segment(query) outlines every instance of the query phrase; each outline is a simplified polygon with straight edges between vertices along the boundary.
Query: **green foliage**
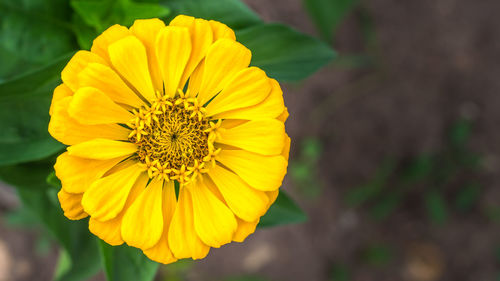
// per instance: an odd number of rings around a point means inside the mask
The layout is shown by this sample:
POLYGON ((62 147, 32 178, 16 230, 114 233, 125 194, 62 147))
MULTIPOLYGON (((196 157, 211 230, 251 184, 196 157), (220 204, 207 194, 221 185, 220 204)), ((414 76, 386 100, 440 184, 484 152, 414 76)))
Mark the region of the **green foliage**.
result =
POLYGON ((50 104, 52 91, 57 84, 59 80, 58 76, 64 65, 68 60, 68 56, 63 56, 49 65, 34 72, 0 83, 0 126, 2 129, 0 133, 0 165, 7 165, 26 162, 41 159, 55 153, 63 148, 63 145, 52 139, 47 130, 49 119, 48 109, 50 104))
POLYGON ((369 205, 370 214, 376 219, 383 220, 392 214, 406 200, 420 200, 430 220, 437 225, 443 225, 449 217, 452 208, 462 212, 472 210, 480 196, 480 186, 467 180, 464 185, 450 191, 446 190, 450 184, 462 179, 463 175, 472 175, 477 172, 480 167, 481 157, 468 149, 467 145, 472 129, 470 121, 464 120, 459 120, 450 128, 447 145, 441 150, 432 155, 426 154, 418 155, 408 161, 387 160, 380 167, 373 178, 366 183, 347 192, 345 196, 345 202, 352 207, 357 207, 363 205, 369 205), (423 187, 423 192, 416 194, 412 190, 423 187), (449 192, 453 200, 447 199, 449 192))
POLYGON ((170 12, 168 8, 155 3, 140 2, 131 0, 103 0, 71 0, 71 6, 75 12, 73 22, 75 27, 74 31, 77 37, 80 47, 84 49, 90 49, 92 40, 109 27, 115 24, 127 26, 131 26, 136 19, 159 18, 167 16, 170 12))
POLYGON ((29 186, 17 191, 26 211, 39 222, 49 235, 59 243, 62 247, 59 266, 56 270, 55 281, 73 281, 84 280, 96 274, 100 268, 100 262, 98 258, 98 249, 94 237, 88 232, 87 220, 73 222, 69 223, 67 218, 63 215, 62 211, 58 205, 58 200, 56 194, 57 191, 51 188, 46 183, 46 188, 37 190, 29 189, 29 186))
POLYGON ((184 14, 209 20, 216 20, 224 23, 234 29, 243 29, 261 23, 259 16, 245 5, 241 0, 209 0, 211 1, 203 0, 167 0, 163 2, 173 10, 173 16, 180 14, 184 14))
POLYGON ((111 246, 103 241, 99 241, 101 257, 105 273, 108 281, 151 281, 155 277, 158 267, 158 263, 151 261, 138 249, 124 245, 118 246, 111 246))
POLYGON ((349 269, 344 265, 340 264, 336 264, 332 267, 329 281, 350 281, 351 279, 351 273, 349 269))
POLYGON ((375 266, 384 266, 388 264, 393 258, 393 254, 391 249, 388 246, 384 245, 371 245, 364 250, 363 253, 362 257, 364 261, 365 262, 370 265, 375 266))
POLYGON ((279 24, 260 24, 237 32, 237 39, 252 51, 252 60, 251 64, 259 67, 266 71, 269 76, 280 81, 294 81, 304 79, 331 61, 337 55, 332 49, 319 40, 298 32, 287 26, 279 24))
MULTIPOLYGON (((113 24, 130 26, 135 19, 156 17, 168 20, 180 13, 220 21, 235 29, 239 40, 253 52, 252 64, 267 70, 268 75, 282 81, 293 81, 305 78, 335 58, 335 52, 323 42, 280 24, 266 24, 240 0, 168 0, 160 2, 152 0, 70 0, 0 0, 0 98, 0 179, 16 188, 24 207, 9 216, 9 222, 41 227, 47 235, 61 246, 60 255, 54 277, 56 281, 71 281, 86 280, 104 268, 108 280, 133 281, 153 280, 159 264, 151 261, 138 250, 127 246, 113 247, 97 240, 88 230, 88 220, 71 221, 64 217, 57 198, 57 190, 62 185, 53 172, 54 156, 65 147, 48 135, 49 109, 53 90, 60 81, 60 73, 72 54, 79 48, 90 49, 92 41, 97 35, 113 24)), ((268 212, 261 220, 260 227, 264 227, 305 221, 308 216, 282 191, 268 212)), ((315 165, 321 153, 321 145, 310 140, 304 147, 303 157, 315 165)))
POLYGON ((447 206, 445 201, 442 195, 439 191, 431 191, 426 193, 424 198, 425 204, 426 209, 429 217, 433 223, 441 225, 444 224, 448 216, 447 211, 447 206))
POLYGON ((455 197, 454 204, 457 210, 464 212, 469 211, 475 204, 478 200, 481 194, 481 189, 480 185, 473 183, 472 183, 465 186, 459 190, 455 197))
POLYGON ((352 207, 356 207, 361 205, 370 200, 372 200, 377 197, 382 189, 386 183, 389 177, 394 171, 396 163, 392 160, 386 160, 381 166, 372 180, 365 184, 361 186, 352 189, 348 191, 345 197, 345 202, 352 207))
POLYGON ((293 200, 283 191, 281 191, 278 196, 274 204, 270 207, 268 211, 260 220, 259 227, 267 227, 281 225, 285 224, 298 223, 303 222, 307 220, 307 216, 293 200))
POLYGON ((321 34, 324 39, 330 42, 333 34, 349 12, 351 12, 356 5, 358 4, 359 0, 304 0, 303 2, 311 17, 321 34))
POLYGON ((183 260, 178 260, 177 262, 166 265, 160 267, 160 272, 159 276, 162 276, 161 281, 182 281, 186 280, 187 277, 186 277, 189 271, 192 267, 195 261, 186 259, 181 259, 183 260))
POLYGON ((8 79, 25 72, 38 68, 55 59, 71 51, 77 46, 68 21, 71 14, 67 1, 63 0, 26 0, 22 1, 12 0, 0 0, 0 81, 8 79))
POLYGON ((321 185, 318 180, 318 167, 320 158, 323 148, 319 140, 315 138, 306 138, 301 142, 300 151, 297 157, 290 163, 289 170, 290 175, 295 185, 301 193, 311 198, 315 198, 321 194, 321 185))
POLYGON ((36 190, 42 190, 47 189, 48 185, 46 181, 47 176, 52 170, 53 160, 42 160, 39 161, 21 164, 5 166, 0 166, 0 180, 21 189, 36 190))

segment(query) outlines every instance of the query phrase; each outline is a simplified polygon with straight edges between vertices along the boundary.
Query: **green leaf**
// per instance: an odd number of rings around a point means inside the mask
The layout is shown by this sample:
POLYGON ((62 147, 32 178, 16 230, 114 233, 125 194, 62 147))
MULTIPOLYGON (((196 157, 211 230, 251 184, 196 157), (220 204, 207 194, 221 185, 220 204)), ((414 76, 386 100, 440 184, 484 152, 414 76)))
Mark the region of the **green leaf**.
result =
POLYGON ((173 9, 173 16, 181 14, 202 18, 209 20, 216 20, 225 24, 234 29, 240 29, 252 26, 261 23, 260 17, 250 9, 241 0, 213 0, 209 1, 205 0, 167 0, 162 2, 173 9))
POLYGON ((158 269, 158 263, 154 262, 149 259, 139 250, 126 245, 118 246, 112 246, 100 240, 99 242, 102 261, 106 276, 108 281, 148 281, 153 280, 158 269))
POLYGON ((66 53, 70 52, 76 48, 76 43, 72 32, 72 28, 69 22, 71 18, 71 12, 67 0, 26 0, 22 1, 14 0, 0 0, 0 62, 0 80, 10 79, 16 75, 35 69, 66 53))
POLYGON ((442 225, 446 222, 447 216, 447 208, 446 203, 441 193, 437 191, 429 191, 425 196, 425 204, 428 215, 431 220, 436 224, 442 225))
POLYGON ((307 220, 307 216, 301 209, 284 191, 280 191, 280 192, 274 204, 270 207, 268 211, 260 220, 259 227, 265 227, 281 225, 285 224, 298 223, 303 222, 307 220))
POLYGON ((71 5, 75 13, 73 20, 74 28, 78 43, 82 49, 90 49, 93 40, 106 29, 112 25, 117 24, 127 26, 131 26, 136 19, 159 18, 167 16, 170 12, 168 8, 157 3, 140 2, 131 0, 72 0, 71 5))
POLYGON ((304 4, 310 15, 315 24, 325 40, 331 41, 332 35, 334 33, 348 13, 351 12, 358 2, 358 0, 304 0, 304 4))
POLYGON ((64 216, 57 199, 56 190, 52 189, 42 190, 38 190, 18 189, 18 193, 23 205, 44 227, 53 238, 57 240, 64 249, 61 255, 60 267, 57 271, 56 281, 74 281, 85 280, 96 274, 100 268, 99 254, 97 244, 94 238, 88 231, 88 220, 75 221, 71 221, 64 216))
POLYGON ((49 188, 49 186, 46 182, 47 175, 53 171, 52 167, 55 162, 51 159, 49 160, 44 160, 40 161, 8 166, 0 167, 0 180, 13 186, 20 188, 34 190, 40 190, 49 188))
POLYGON ((60 81, 59 76, 62 69, 68 60, 69 56, 63 56, 49 65, 38 70, 13 79, 0 83, 0 126, 2 129, 0 132, 0 166, 27 162, 44 158, 61 150, 64 146, 52 138, 48 133, 49 113, 48 113, 51 100, 52 91, 60 81))
POLYGON ((139 2, 131 0, 123 0, 115 1, 107 0, 103 1, 99 0, 71 0, 71 6, 86 25, 94 28, 99 34, 113 24, 119 24, 129 26, 137 19, 156 18, 166 17, 170 11, 167 7, 159 5, 158 3, 151 3, 139 2))
POLYGON ((252 65, 260 67, 271 77, 281 81, 294 81, 304 79, 332 60, 336 54, 330 47, 323 42, 317 39, 301 33, 287 26, 279 24, 261 24, 237 32, 237 40, 252 51, 252 65))

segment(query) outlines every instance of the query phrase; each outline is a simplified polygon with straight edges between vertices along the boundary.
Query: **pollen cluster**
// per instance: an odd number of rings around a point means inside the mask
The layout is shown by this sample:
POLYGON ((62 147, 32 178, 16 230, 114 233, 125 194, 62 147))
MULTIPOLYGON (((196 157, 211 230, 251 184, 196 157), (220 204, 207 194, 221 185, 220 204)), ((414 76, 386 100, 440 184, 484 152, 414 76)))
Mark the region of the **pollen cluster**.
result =
POLYGON ((188 98, 179 90, 179 96, 172 98, 161 96, 152 102, 151 106, 146 106, 134 111, 135 118, 128 124, 132 129, 128 139, 138 146, 137 157, 146 168, 150 179, 157 176, 169 180, 176 180, 182 184, 192 181, 197 175, 208 171, 209 166, 213 164, 215 156, 218 152, 213 145, 216 135, 215 131, 220 124, 206 118, 204 108, 198 104, 197 98, 188 98))

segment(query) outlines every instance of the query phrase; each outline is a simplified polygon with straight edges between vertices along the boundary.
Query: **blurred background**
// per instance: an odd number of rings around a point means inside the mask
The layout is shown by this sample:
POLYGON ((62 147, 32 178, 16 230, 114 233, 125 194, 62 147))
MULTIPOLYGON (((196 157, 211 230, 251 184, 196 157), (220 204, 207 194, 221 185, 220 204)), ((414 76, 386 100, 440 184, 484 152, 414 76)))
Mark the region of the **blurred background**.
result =
MULTIPOLYGON (((305 81, 282 85, 290 116, 287 122, 287 130, 292 139, 290 163, 283 187, 307 213, 308 222, 258 230, 242 244, 234 243, 212 250, 208 257, 200 261, 184 261, 161 267, 156 281, 204 280, 253 281, 389 281, 398 280, 421 281, 500 281, 500 104, 500 2, 493 0, 472 1, 458 0, 417 0, 325 1, 322 9, 302 0, 245 0, 246 4, 266 21, 285 23, 300 31, 323 39, 338 52, 338 58, 305 81), (324 24, 325 13, 335 14, 327 18, 330 24, 324 24)), ((20 204, 11 188, 2 184, 0 191, 0 281, 50 280, 57 261, 58 251, 52 241, 40 231, 16 224, 16 215, 11 215, 20 204)), ((91 280, 105 280, 100 274, 91 280)))

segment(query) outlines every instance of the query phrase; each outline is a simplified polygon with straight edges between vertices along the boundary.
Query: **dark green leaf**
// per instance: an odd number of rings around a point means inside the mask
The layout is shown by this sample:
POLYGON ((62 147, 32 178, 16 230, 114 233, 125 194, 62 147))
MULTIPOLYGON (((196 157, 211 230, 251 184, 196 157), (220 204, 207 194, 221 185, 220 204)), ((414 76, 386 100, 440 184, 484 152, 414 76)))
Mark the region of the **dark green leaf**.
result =
POLYGON ((61 262, 63 266, 57 271, 56 281, 74 281, 85 280, 97 273, 100 268, 100 264, 98 248, 95 239, 88 231, 88 220, 76 221, 71 221, 64 216, 60 208, 56 194, 57 191, 53 189, 41 190, 35 190, 19 189, 19 195, 24 207, 39 221, 53 238, 57 240, 64 249, 65 253, 62 254, 62 259, 69 259, 61 262))
POLYGON ((52 138, 48 133, 49 113, 48 115, 52 92, 59 81, 60 72, 70 56, 64 56, 45 67, 34 72, 0 83, 0 126, 2 129, 0 132, 0 166, 26 162, 41 159, 60 151, 64 146, 52 138))
POLYGON ((50 186, 46 182, 47 175, 53 171, 53 160, 43 160, 45 161, 40 161, 8 166, 4 166, 0 167, 0 180, 1 180, 9 184, 20 188, 32 190, 41 189, 46 189, 50 186))
POLYGON ((270 207, 268 211, 260 220, 259 227, 266 227, 286 224, 297 223, 303 222, 307 220, 307 216, 293 200, 283 191, 281 191, 278 196, 274 204, 270 207))
POLYGON ((101 257, 106 275, 108 281, 150 281, 155 277, 158 267, 158 263, 154 262, 149 259, 139 250, 125 245, 119 246, 111 246, 101 240, 100 243, 101 257))
POLYGON ((202 18, 209 20, 216 20, 224 23, 234 29, 240 29, 252 26, 261 22, 260 18, 240 0, 213 0, 209 1, 205 0, 167 0, 163 2, 168 6, 172 8, 173 12, 173 16, 181 14, 202 18))
POLYGON ((281 81, 294 81, 306 78, 323 66, 329 63, 335 56, 335 52, 327 45, 323 42, 317 39, 296 31, 284 25, 278 24, 261 24, 237 32, 237 39, 252 51, 252 65, 262 68, 271 77, 281 81))
POLYGON ((324 38, 329 41, 331 40, 333 34, 346 16, 356 5, 358 2, 358 0, 304 0, 304 4, 316 26, 324 38))
MULTIPOLYGON (((72 0, 71 5, 77 14, 87 26, 94 28, 97 33, 101 33, 110 26, 114 24, 119 24, 129 26, 137 19, 157 18, 166 17, 169 13, 169 9, 156 3, 139 2, 131 0, 121 0, 117 1, 107 0, 72 0)), ((81 22, 76 21, 77 24, 81 22)))
POLYGON ((62 55, 75 49, 76 45, 72 32, 72 28, 69 23, 71 16, 70 9, 67 0, 27 0, 23 1, 11 0, 0 0, 0 62, 0 80, 5 80, 17 75, 39 67, 62 55))
POLYGON ((58 187, 58 188, 62 186, 61 182, 57 177, 54 171, 53 171, 47 176, 46 180, 47 184, 53 187, 58 187))

